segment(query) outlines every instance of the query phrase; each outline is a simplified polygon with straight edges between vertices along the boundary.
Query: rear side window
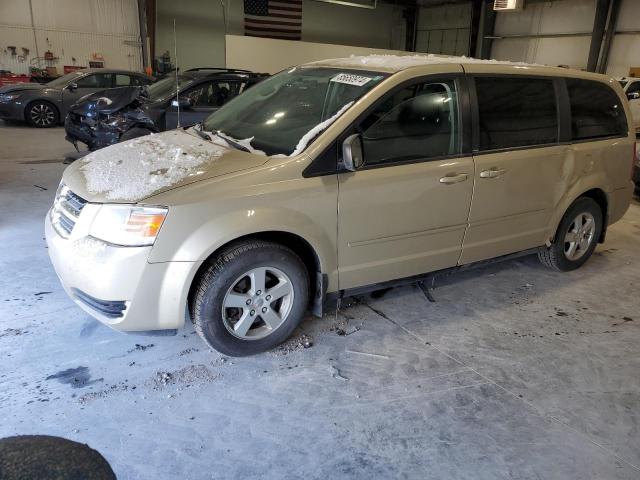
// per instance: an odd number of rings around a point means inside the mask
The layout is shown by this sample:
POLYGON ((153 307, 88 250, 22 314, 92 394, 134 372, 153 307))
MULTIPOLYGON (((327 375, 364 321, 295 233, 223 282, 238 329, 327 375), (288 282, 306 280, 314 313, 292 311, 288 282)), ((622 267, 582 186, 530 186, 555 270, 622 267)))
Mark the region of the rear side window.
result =
POLYGON ((479 146, 482 151, 536 145, 554 144, 558 142, 558 117, 554 85, 552 79, 499 77, 475 77, 479 113, 479 146))
POLYGON ((566 79, 570 99, 572 118, 572 140, 582 140, 616 136, 626 136, 628 132, 626 117, 624 109, 619 97, 611 88, 602 83, 579 79, 566 79))

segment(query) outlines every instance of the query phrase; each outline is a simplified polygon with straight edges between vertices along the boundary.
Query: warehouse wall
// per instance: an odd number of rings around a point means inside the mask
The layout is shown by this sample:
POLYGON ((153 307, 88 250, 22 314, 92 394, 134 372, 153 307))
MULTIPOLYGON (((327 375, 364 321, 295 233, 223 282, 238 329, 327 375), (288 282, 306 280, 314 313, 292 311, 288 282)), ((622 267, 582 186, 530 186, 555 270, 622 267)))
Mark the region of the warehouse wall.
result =
POLYGON ((142 68, 137 5, 136 0, 32 0, 35 31, 32 27, 29 0, 0 0, 0 69, 13 71, 15 73, 29 73, 29 65, 39 63, 43 66, 56 67, 59 73, 63 72, 63 65, 86 66, 94 53, 99 53, 104 57, 105 67, 138 70, 142 68), (36 50, 42 57, 47 49, 60 59, 51 62, 37 61, 36 50), (17 56, 12 56, 6 46, 17 46, 17 56), (25 58, 21 57, 23 47, 29 49, 29 53, 25 58))
MULTIPOLYGON (((518 12, 498 13, 496 17, 495 36, 510 35, 529 35, 567 33, 591 33, 595 12, 595 0, 562 0, 551 2, 527 3, 524 11, 518 12)), ((590 42, 590 35, 581 36, 541 38, 513 38, 494 40, 492 48, 492 57, 497 59, 519 61, 552 65, 567 65, 577 68, 586 68, 590 42)))
MULTIPOLYGON (((381 4, 374 10, 325 3, 312 0, 303 0, 302 41, 339 44, 388 49, 404 49, 405 30, 400 8, 386 4, 381 4)), ((176 19, 176 32, 179 61, 181 68, 224 65, 224 36, 225 32, 221 6, 218 0, 203 1, 199 0, 157 0, 156 25, 156 57, 169 50, 172 59, 174 50, 173 33, 173 19, 176 19)), ((227 7, 227 34, 243 35, 243 2, 238 0, 224 0, 227 7)))
POLYGON ((416 51, 438 54, 455 55, 468 55, 472 6, 470 1, 465 3, 419 8, 416 39, 416 51))
MULTIPOLYGON (((595 12, 596 0, 562 0, 539 2, 529 0, 523 12, 497 13, 495 29, 495 36, 524 35, 544 35, 573 32, 574 36, 537 38, 507 38, 494 40, 492 48, 492 57, 496 59, 522 61, 552 65, 566 65, 582 69, 586 68, 595 12)), ((609 75, 620 76, 627 75, 631 66, 640 66, 640 0, 623 0, 615 31, 635 32, 616 34, 612 42, 607 71, 609 75)))
POLYGON ((629 67, 640 67, 640 1, 636 0, 623 0, 617 23, 617 31, 636 32, 634 33, 620 33, 616 34, 612 42, 608 63, 607 73, 614 76, 626 76, 629 72, 629 67))

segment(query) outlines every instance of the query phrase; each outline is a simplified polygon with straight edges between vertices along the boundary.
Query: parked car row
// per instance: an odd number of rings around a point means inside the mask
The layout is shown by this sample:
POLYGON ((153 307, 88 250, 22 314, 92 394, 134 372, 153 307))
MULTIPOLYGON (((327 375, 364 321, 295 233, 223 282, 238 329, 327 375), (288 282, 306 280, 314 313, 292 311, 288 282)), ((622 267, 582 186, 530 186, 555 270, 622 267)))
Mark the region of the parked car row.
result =
POLYGON ((0 119, 26 122, 33 127, 46 128, 58 125, 64 120, 67 139, 78 148, 78 142, 85 143, 89 150, 95 150, 121 141, 200 122, 228 101, 269 75, 244 70, 206 67, 190 69, 178 74, 174 72, 159 79, 155 83, 153 78, 139 73, 120 70, 96 69, 85 69, 70 73, 46 84, 17 84, 0 88, 0 119))
POLYGON ((147 87, 129 86, 98 92, 85 97, 71 107, 65 121, 66 138, 77 146, 77 142, 85 143, 91 151, 122 141, 161 131, 170 130, 180 126, 189 126, 202 121, 228 101, 267 76, 243 70, 211 68, 190 69, 177 75, 171 74, 147 87))
POLYGON ((149 85, 153 82, 153 78, 140 73, 122 70, 100 69, 83 69, 65 75, 45 84, 24 83, 11 85, 0 88, 0 119, 7 120, 25 121, 33 127, 46 128, 56 126, 64 119, 72 105, 88 94, 103 90, 117 87, 149 85))

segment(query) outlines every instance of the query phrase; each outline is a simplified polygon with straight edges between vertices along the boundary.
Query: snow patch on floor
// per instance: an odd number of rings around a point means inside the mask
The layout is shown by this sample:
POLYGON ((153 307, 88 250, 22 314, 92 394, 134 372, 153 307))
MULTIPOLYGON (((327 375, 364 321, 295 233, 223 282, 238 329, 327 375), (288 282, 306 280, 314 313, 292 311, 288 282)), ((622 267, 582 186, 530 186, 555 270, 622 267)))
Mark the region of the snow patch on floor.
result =
POLYGON ((145 136, 99 150, 88 155, 82 159, 80 169, 85 177, 88 191, 93 194, 103 194, 108 200, 137 201, 146 197, 163 188, 169 187, 189 177, 193 177, 203 174, 211 163, 227 152, 227 148, 200 140, 182 131, 172 131, 161 134, 145 136))

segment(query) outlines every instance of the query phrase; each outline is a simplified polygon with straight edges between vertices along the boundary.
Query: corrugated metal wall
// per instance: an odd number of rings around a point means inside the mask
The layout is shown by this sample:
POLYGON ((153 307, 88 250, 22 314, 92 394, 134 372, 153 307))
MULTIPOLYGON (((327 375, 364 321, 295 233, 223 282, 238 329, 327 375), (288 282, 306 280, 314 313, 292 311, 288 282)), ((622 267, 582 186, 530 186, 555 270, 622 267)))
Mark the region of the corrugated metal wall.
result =
POLYGON ((416 51, 438 54, 455 55, 469 55, 469 45, 471 18, 471 2, 445 5, 430 7, 419 7, 416 40, 416 51))
MULTIPOLYGON (((595 13, 596 0, 565 0, 561 1, 527 2, 525 10, 520 12, 498 13, 496 18, 495 35, 502 38, 493 41, 492 57, 498 59, 532 62, 550 65, 567 65, 581 69, 586 69, 595 13)), ((614 76, 628 75, 630 67, 640 67, 640 0, 622 0, 621 9, 618 16, 615 35, 611 45, 607 73, 614 76)))
POLYGON ((30 0, 0 0, 0 69, 9 70, 15 73, 28 73, 30 65, 50 66, 55 67, 61 75, 65 65, 87 66, 94 55, 102 55, 106 68, 121 68, 140 71, 142 67, 142 57, 140 43, 137 0, 30 0), (47 62, 36 58, 38 53, 42 58, 46 51, 51 51, 59 59, 47 62), (11 53, 9 46, 16 46, 16 56, 11 53), (29 54, 23 57, 23 48, 28 48, 29 54), (34 29, 32 25, 30 2, 32 7, 34 29))

